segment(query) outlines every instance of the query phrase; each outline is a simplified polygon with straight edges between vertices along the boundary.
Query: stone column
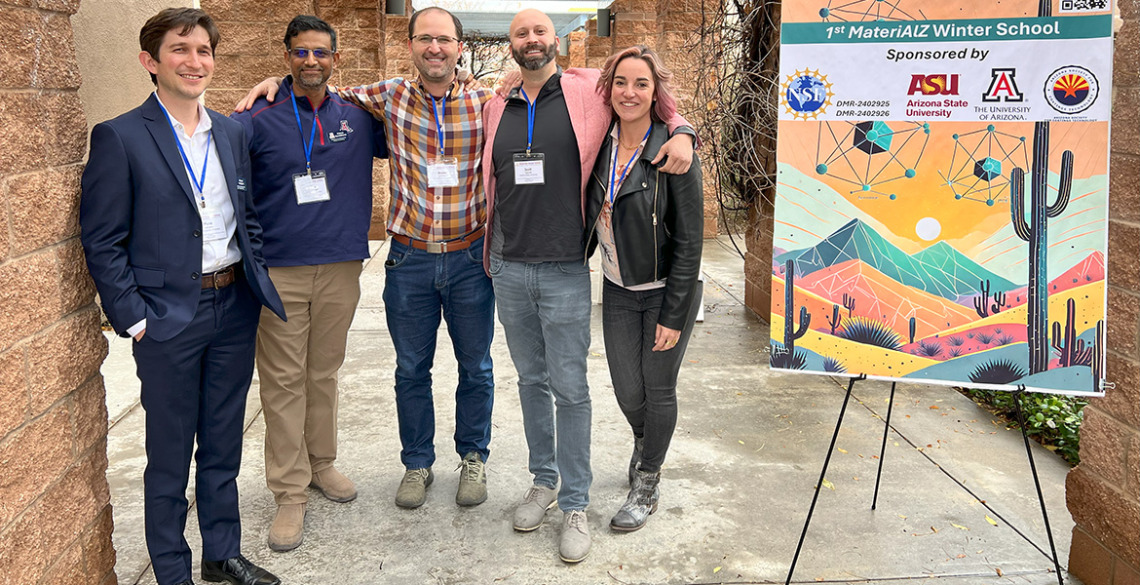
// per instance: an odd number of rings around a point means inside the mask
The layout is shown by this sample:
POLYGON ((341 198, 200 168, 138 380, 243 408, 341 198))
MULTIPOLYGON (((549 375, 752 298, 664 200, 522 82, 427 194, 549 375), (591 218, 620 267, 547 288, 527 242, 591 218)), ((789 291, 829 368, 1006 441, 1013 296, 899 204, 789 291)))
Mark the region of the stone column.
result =
POLYGON ((1113 384, 1104 398, 1089 400, 1080 432, 1080 464, 1069 473, 1066 484, 1067 505, 1074 522, 1068 569, 1088 585, 1134 585, 1140 582, 1140 403, 1140 84, 1136 75, 1140 68, 1140 0, 1117 0, 1125 22, 1117 37, 1114 64, 1113 120, 1111 154, 1109 245, 1107 260, 1108 312, 1106 323, 1107 353, 1107 381, 1113 384))
POLYGON ((80 79, 70 18, 78 8, 78 0, 0 1, 0 48, 4 55, 0 69, 0 161, 0 407, 0 584, 114 584, 114 551, 111 545, 112 518, 107 480, 105 390, 98 370, 107 350, 94 300, 94 287, 86 271, 78 235, 79 182, 86 145, 86 123, 77 91, 80 79))

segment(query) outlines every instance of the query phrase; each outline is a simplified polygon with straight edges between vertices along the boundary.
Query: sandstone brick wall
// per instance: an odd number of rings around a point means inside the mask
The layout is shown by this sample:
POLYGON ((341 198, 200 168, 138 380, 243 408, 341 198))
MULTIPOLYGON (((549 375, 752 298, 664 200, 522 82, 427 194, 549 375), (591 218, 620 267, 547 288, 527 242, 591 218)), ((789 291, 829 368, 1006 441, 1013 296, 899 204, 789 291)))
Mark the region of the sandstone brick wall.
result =
POLYGON ((98 371, 107 349, 94 299, 94 288, 84 266, 77 219, 79 182, 86 145, 87 127, 77 91, 80 81, 70 17, 78 8, 79 0, 0 0, 0 101, 0 263, 0 383, 0 585, 70 585, 115 583, 106 453, 107 419, 103 381, 98 371))
POLYGON ((1066 492, 1068 507, 1075 523, 1068 569, 1088 585, 1135 585, 1140 582, 1140 390, 1140 78, 1140 0, 1118 0, 1125 23, 1117 36, 1114 66, 1114 90, 1110 192, 1108 274, 1108 309, 1106 332, 1108 351, 1107 379, 1114 384, 1103 399, 1090 400, 1081 430, 1080 452, 1082 463, 1068 474, 1066 492))
MULTIPOLYGON (((205 97, 207 106, 221 112, 229 112, 237 101, 254 85, 266 77, 288 75, 289 69, 284 57, 284 34, 288 22, 297 14, 311 14, 326 20, 336 29, 341 60, 330 82, 336 85, 358 85, 398 76, 408 76, 414 72, 406 48, 408 17, 384 15, 384 0, 201 0, 201 8, 211 14, 218 24, 223 38, 217 49, 215 78, 205 97)), ((389 200, 389 174, 387 161, 375 161, 373 169, 373 215, 370 239, 384 239, 389 200)), ((404 13, 410 15, 412 11, 409 0, 404 13)))

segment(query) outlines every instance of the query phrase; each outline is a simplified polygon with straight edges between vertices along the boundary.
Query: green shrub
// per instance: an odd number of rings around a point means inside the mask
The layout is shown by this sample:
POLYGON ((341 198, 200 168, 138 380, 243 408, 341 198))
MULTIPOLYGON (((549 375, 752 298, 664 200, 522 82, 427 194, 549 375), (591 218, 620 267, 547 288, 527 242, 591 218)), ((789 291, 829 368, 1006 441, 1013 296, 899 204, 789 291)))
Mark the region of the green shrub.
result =
MULTIPOLYGON (((1078 397, 1044 394, 1025 394, 1020 396, 1022 412, 1026 422, 1026 434, 1043 444, 1047 448, 1056 452, 1071 465, 1079 464, 1079 430, 1083 417, 1083 409, 1088 401, 1078 397)), ((964 389, 963 393, 988 409, 1006 419, 1008 428, 1018 429, 1016 412, 1014 402, 1018 395, 1012 392, 969 389, 964 389)))

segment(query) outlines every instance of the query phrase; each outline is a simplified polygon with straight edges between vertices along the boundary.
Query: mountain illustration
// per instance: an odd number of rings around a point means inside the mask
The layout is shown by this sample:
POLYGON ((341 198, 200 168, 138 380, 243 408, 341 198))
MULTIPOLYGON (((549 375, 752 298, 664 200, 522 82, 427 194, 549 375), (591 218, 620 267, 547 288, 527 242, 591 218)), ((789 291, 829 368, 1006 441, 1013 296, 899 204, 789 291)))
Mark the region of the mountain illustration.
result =
POLYGON ((963 281, 979 283, 986 280, 990 281, 990 291, 994 292, 1011 290, 1019 286, 986 269, 976 262, 966 256, 944 241, 941 241, 911 256, 921 263, 930 265, 944 272, 948 275, 963 281))
MULTIPOLYGON (((916 319, 916 340, 933 335, 947 328, 965 325, 978 318, 973 310, 941 297, 905 286, 861 261, 853 260, 823 269, 797 280, 797 289, 807 291, 841 305, 840 315, 844 318, 851 316, 866 317, 883 323, 906 339, 910 317, 916 319), (847 310, 844 301, 853 301, 851 311, 847 310)), ((825 306, 819 320, 820 327, 827 329, 825 317, 830 315, 830 307, 825 306)))
POLYGON ((961 296, 978 294, 980 282, 988 274, 993 288, 992 280, 1000 280, 1010 288, 1016 286, 991 273, 954 250, 948 244, 942 247, 934 246, 913 256, 907 254, 859 219, 853 219, 816 245, 808 249, 790 251, 780 256, 779 261, 794 260, 797 272, 805 276, 822 269, 852 260, 859 260, 897 282, 956 302, 961 296), (955 264, 960 258, 965 265, 955 264))
MULTIPOLYGON (((1099 282, 1105 280, 1105 262, 1104 255, 1099 251, 1091 254, 1059 276, 1051 280, 1049 287, 1049 294, 1053 295, 1094 282, 1099 282)), ((1027 301, 1027 288, 1023 286, 1006 292, 1006 307, 1020 306, 1027 301)))

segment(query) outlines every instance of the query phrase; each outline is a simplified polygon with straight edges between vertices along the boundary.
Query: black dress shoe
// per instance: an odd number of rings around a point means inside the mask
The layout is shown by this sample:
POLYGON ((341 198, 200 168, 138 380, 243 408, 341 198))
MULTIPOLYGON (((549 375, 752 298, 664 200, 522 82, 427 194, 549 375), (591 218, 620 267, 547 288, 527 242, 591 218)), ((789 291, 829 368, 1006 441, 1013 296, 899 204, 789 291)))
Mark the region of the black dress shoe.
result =
POLYGON ((213 582, 228 582, 235 585, 280 585, 280 581, 277 577, 265 570, 255 565, 240 554, 224 561, 211 561, 203 560, 201 564, 201 578, 206 581, 213 582))

